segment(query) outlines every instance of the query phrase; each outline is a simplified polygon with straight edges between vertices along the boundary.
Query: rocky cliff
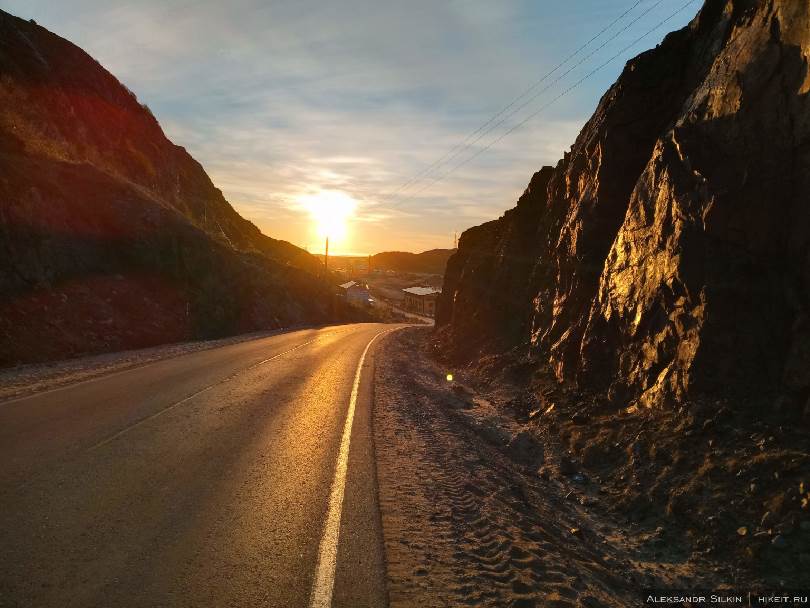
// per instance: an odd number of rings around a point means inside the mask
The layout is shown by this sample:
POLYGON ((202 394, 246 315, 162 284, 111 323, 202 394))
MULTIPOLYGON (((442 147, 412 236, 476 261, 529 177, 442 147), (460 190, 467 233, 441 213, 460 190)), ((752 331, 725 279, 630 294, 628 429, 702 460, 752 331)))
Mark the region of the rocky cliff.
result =
POLYGON ((694 395, 760 395, 789 410, 801 412, 810 396, 810 204, 810 73, 810 4, 791 0, 708 0, 689 26, 668 35, 659 46, 629 61, 561 162, 537 173, 516 206, 499 219, 466 231, 448 265, 437 318, 448 348, 455 353, 525 347, 551 367, 559 380, 596 390, 612 405, 662 405, 694 395))
POLYGON ((149 110, 121 83, 81 49, 41 27, 0 11, 0 280, 0 365, 231 333, 328 318, 329 287, 315 276, 321 267, 316 259, 292 244, 267 237, 234 210, 199 165, 184 149, 170 142, 149 110))

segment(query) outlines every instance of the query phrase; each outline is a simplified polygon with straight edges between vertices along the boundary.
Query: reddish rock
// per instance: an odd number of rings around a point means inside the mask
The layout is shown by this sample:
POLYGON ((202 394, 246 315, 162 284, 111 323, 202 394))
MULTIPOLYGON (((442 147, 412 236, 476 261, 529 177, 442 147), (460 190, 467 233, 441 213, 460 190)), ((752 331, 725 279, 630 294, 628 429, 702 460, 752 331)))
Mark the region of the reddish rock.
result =
POLYGON ((328 319, 330 288, 311 274, 321 272, 317 259, 289 243, 267 237, 233 209, 194 158, 166 138, 155 117, 116 78, 78 47, 41 27, 0 11, 0 260, 0 366, 69 356, 81 353, 140 347, 163 342, 214 336, 328 319))

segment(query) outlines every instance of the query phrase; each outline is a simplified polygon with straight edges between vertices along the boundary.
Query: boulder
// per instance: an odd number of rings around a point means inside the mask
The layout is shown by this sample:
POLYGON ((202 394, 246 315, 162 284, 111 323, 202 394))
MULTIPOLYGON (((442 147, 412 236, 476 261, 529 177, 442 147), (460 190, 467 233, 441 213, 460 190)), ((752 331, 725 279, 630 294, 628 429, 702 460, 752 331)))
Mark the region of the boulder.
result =
POLYGON ((508 445, 508 451, 511 457, 518 462, 530 468, 535 469, 544 463, 544 452, 543 447, 531 431, 527 430, 522 430, 512 438, 508 445))

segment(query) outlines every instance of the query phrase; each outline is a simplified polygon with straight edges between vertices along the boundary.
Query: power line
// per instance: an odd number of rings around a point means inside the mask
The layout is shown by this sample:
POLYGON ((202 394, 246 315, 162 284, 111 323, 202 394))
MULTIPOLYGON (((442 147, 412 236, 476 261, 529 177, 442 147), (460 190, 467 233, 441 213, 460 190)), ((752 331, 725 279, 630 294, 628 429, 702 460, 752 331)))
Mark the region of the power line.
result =
MULTIPOLYGON (((526 107, 541 95, 550 89, 583 63, 588 60, 658 6, 664 1, 658 0, 657 1, 606 40, 599 46, 581 59, 567 70, 556 78, 542 89, 530 97, 524 102, 482 133, 462 149, 452 156, 448 161, 456 157, 466 149, 470 148, 487 135, 495 130, 526 107)), ((434 177, 427 187, 439 179, 434 177)), ((417 193, 425 189, 421 188, 417 193)))
POLYGON ((658 29, 681 12, 696 0, 689 0, 685 4, 611 57, 548 102, 503 133, 484 147, 454 166, 449 170, 435 178, 425 186, 406 198, 391 206, 390 208, 395 208, 408 201, 440 181, 461 167, 470 162, 512 133, 524 125, 548 107, 584 82, 654 31, 658 29))
POLYGON ((470 148, 487 135, 495 130, 530 104, 536 99, 597 53, 636 23, 663 2, 663 0, 657 0, 656 2, 605 41, 598 47, 585 56, 563 73, 556 78, 542 89, 530 97, 524 102, 483 132, 449 160, 456 157, 466 149, 470 148))
MULTIPOLYGON (((437 160, 433 162, 393 191, 382 196, 383 200, 394 196, 402 190, 406 190, 423 176, 430 173, 452 159, 462 150, 467 147, 466 143, 526 96, 532 92, 549 77, 576 56, 639 5, 644 0, 635 0, 637 1, 591 38, 563 60, 500 110, 474 131, 466 136, 462 142, 452 147, 449 152, 437 160)), ((659 0, 654 6, 640 16, 643 16, 663 0, 659 0)), ((471 142, 470 145, 476 142, 471 142)))

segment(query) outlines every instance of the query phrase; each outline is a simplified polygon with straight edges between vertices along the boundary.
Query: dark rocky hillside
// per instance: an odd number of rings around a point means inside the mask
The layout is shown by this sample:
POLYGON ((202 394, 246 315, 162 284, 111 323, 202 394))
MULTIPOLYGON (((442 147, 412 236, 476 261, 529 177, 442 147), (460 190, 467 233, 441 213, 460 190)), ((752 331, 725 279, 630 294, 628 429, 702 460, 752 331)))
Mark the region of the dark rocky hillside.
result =
POLYGON ((810 4, 788 0, 709 0, 688 27, 669 34, 659 46, 629 61, 617 82, 608 90, 572 147, 556 167, 545 167, 534 176, 516 207, 497 220, 470 229, 461 236, 459 251, 448 262, 438 320, 451 353, 496 352, 526 346, 537 360, 548 363, 558 380, 597 390, 602 405, 665 405, 698 395, 764 397, 771 406, 800 417, 807 409, 810 390, 810 77, 810 4))
POLYGON ((372 256, 372 267, 383 270, 390 270, 401 272, 432 274, 442 275, 445 271, 447 261, 455 250, 451 249, 435 249, 417 253, 393 251, 379 253, 372 256))
POLYGON ((151 112, 118 80, 78 47, 37 25, 0 11, 0 306, 0 365, 51 359, 79 353, 130 348, 171 341, 215 336, 294 323, 325 320, 334 312, 329 309, 329 287, 318 277, 320 265, 315 258, 289 243, 267 237, 232 208, 201 167, 183 148, 169 141, 151 112))
POLYGON ((571 490, 567 496, 593 509, 616 511, 653 557, 676 567, 712 559, 714 575, 725 584, 804 586, 810 583, 810 314, 810 2, 790 0, 708 0, 688 27, 669 34, 659 46, 630 60, 562 160, 537 172, 515 207, 496 220, 467 230, 447 267, 432 349, 441 357, 538 443, 547 463, 536 473, 571 490))

